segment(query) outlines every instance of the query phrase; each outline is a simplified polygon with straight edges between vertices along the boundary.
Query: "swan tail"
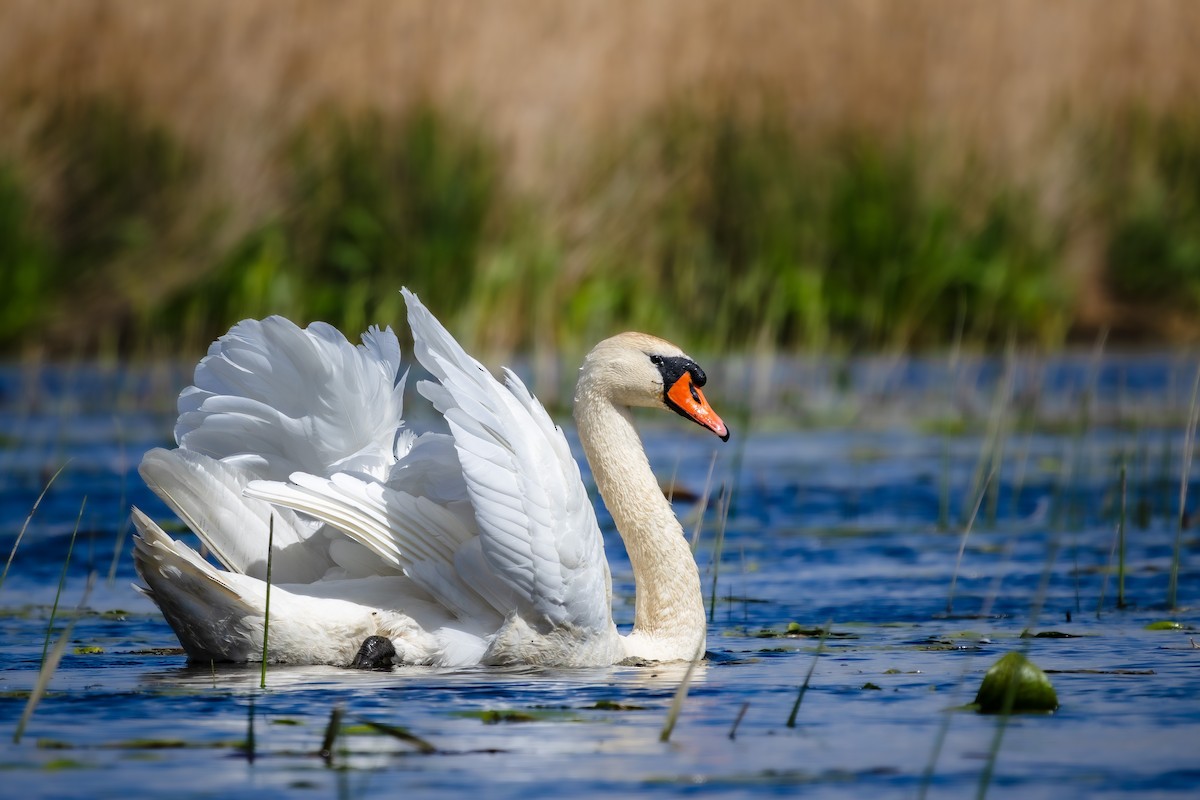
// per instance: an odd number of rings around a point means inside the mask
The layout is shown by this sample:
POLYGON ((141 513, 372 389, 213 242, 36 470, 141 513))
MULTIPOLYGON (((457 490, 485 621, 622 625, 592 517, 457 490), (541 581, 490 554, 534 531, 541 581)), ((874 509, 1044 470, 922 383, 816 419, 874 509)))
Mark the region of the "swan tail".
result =
MULTIPOLYGON (((264 626, 268 624, 267 583, 244 575, 221 572, 181 542, 172 539, 140 510, 134 507, 134 561, 137 572, 147 587, 135 587, 157 604, 191 661, 248 662, 263 659, 264 626)), ((364 638, 382 634, 393 641, 403 661, 410 663, 434 663, 443 646, 407 614, 387 609, 389 601, 418 604, 405 589, 403 577, 377 577, 343 582, 320 582, 321 593, 303 594, 307 587, 271 585, 269 616, 268 660, 280 663, 350 665, 364 638)))
POLYGON ((261 637, 256 645, 246 626, 238 622, 263 615, 259 598, 247 597, 224 578, 221 573, 188 547, 172 539, 155 523, 135 506, 132 516, 136 531, 133 557, 137 572, 147 587, 136 587, 155 602, 174 631, 188 656, 198 661, 247 661, 261 658, 261 637))

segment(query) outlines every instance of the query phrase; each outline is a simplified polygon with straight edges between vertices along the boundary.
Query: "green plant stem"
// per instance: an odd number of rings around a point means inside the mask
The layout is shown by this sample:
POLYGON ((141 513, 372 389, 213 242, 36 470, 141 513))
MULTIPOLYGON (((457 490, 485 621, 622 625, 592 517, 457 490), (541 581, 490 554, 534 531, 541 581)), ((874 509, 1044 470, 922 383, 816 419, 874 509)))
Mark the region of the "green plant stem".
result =
POLYGON ((711 494, 712 482, 718 451, 714 448, 709 466, 694 529, 691 538, 690 547, 694 555, 698 545, 703 524, 704 516, 708 506, 711 494))
POLYGON ((712 568, 713 572, 710 596, 709 621, 713 622, 715 615, 715 606, 720 565, 721 561, 729 508, 732 494, 723 487, 719 501, 720 516, 712 559, 712 568))
POLYGON ((43 499, 54 482, 70 462, 69 458, 49 479, 31 508, 14 543, 2 573, 0 573, 0 588, 2 588, 18 548, 31 520, 43 499))
POLYGON ((686 697, 695 668, 704 656, 704 647, 702 642, 698 647, 675 693, 659 738, 660 742, 667 742, 671 736, 686 697))
POLYGON ((983 485, 980 489, 972 512, 964 529, 957 555, 948 594, 946 609, 946 615, 953 614, 953 603, 957 580, 966 545, 989 485, 993 479, 995 473, 989 473, 983 485))
POLYGON ((54 647, 48 655, 44 655, 37 680, 31 692, 14 732, 13 740, 14 744, 19 744, 26 726, 44 694, 55 671, 68 645, 75 625, 82 613, 95 582, 95 575, 93 571, 89 576, 84 592, 74 614, 60 636, 54 647))
POLYGON ((339 705, 335 705, 331 711, 330 718, 325 731, 319 754, 324 761, 328 767, 332 762, 333 749, 336 738, 340 730, 340 725, 343 714, 343 708, 339 705))
POLYGON ((1198 366, 1192 389, 1183 448, 1176 535, 1174 543, 1167 595, 1167 608, 1172 609, 1177 608, 1177 597, 1178 577, 1180 568, 1183 534, 1187 520, 1187 495, 1190 476, 1190 469, 1194 451, 1194 444, 1197 422, 1197 403, 1200 386, 1200 366, 1198 366))
POLYGON ((798 713, 803 699, 815 670, 816 665, 832 625, 832 618, 826 622, 819 639, 816 650, 811 661, 810 666, 803 683, 799 689, 797 696, 786 723, 786 727, 791 728, 795 727, 798 713))
POLYGON ((65 584, 69 565, 81 520, 87 501, 86 495, 82 501, 75 525, 71 537, 67 553, 63 565, 46 632, 41 660, 44 665, 62 592, 65 584))
POLYGON ((264 625, 260 684, 260 688, 266 689, 266 680, 268 657, 268 645, 270 610, 271 578, 273 547, 274 514, 269 516, 269 528, 266 576, 266 588, 264 612, 264 625))
POLYGON ((1123 457, 1120 475, 1120 515, 1118 527, 1118 585, 1117 608, 1122 609, 1126 607, 1125 592, 1126 558, 1127 504, 1127 473, 1126 464, 1123 457))

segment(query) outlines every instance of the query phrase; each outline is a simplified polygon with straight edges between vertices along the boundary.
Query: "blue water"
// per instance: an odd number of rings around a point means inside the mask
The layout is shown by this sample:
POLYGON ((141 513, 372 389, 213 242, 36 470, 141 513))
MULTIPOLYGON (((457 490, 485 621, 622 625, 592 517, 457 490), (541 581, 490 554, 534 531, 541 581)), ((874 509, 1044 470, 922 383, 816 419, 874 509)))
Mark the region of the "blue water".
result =
MULTIPOLYGON (((1193 796, 1200 781, 1200 632, 1200 538, 1190 526, 1182 532, 1176 610, 1165 607, 1177 526, 1182 447, 1195 364, 1179 357, 1082 356, 1005 366, 1000 360, 736 361, 710 368, 709 395, 735 432, 727 446, 675 419, 644 418, 647 450, 662 480, 699 494, 713 462, 714 485, 734 488, 717 565, 719 509, 709 507, 696 547, 706 593, 714 596, 708 659, 697 667, 670 742, 658 739, 686 665, 569 670, 522 669, 406 670, 366 674, 329 668, 269 668, 264 691, 257 666, 188 665, 154 606, 133 590, 127 506, 137 504, 161 520, 170 516, 135 475, 141 452, 170 441, 175 393, 188 381, 186 368, 0 368, 0 557, 6 558, 34 502, 56 470, 66 463, 33 517, 0 592, 0 761, 6 796, 61 797, 419 796, 486 791, 488 797, 624 794, 789 795, 805 790, 832 797, 961 797, 976 792, 993 751, 989 797, 1193 796), (1014 648, 1050 672, 1062 706, 1056 714, 999 719, 964 711, 988 666, 1014 648), (17 744, 12 739, 43 660, 79 604, 91 573, 96 576, 57 670, 17 744), (1126 607, 1118 610, 1114 547, 1122 460, 1127 471, 1126 607), (362 720, 404 727, 434 747, 432 754, 362 726, 362 720), (819 654, 812 636, 779 636, 791 622, 816 630, 831 620, 833 633, 819 654), (329 759, 318 755, 334 707, 346 715, 329 759), (46 633, 64 562, 78 524, 53 633, 46 633), (816 665, 793 729, 784 725, 813 659, 816 665), (962 532, 992 464, 996 465, 969 535, 962 532), (487 711, 520 711, 525 721, 484 722, 487 711), (1174 620, 1182 629, 1151 632, 1148 622, 1174 620), (995 430, 1003 452, 980 459, 995 430), (1020 638, 1025 631, 1071 634, 1073 638, 1020 638)), ((602 511, 620 624, 632 618, 632 575, 609 519, 602 511)), ((686 497, 675 505, 691 535, 696 504, 686 497)), ((1195 469, 1187 508, 1199 498, 1195 469)))

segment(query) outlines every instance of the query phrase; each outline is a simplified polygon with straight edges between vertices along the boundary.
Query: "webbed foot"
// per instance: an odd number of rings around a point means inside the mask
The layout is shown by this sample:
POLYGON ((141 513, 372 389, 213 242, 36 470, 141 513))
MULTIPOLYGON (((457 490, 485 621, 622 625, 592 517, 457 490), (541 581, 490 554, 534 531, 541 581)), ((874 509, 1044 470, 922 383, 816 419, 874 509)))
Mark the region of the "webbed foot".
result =
POLYGON ((365 639, 350 666, 357 669, 370 670, 391 670, 395 662, 396 650, 391 640, 383 636, 373 635, 365 639))

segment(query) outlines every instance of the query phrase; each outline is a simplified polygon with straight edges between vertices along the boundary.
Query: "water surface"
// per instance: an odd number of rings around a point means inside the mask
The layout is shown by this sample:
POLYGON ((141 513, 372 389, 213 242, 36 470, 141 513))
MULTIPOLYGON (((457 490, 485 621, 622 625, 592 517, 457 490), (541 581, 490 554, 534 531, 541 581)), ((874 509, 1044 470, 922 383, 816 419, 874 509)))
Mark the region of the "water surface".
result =
MULTIPOLYGON (((698 667, 670 742, 658 738, 686 665, 589 669, 410 669, 366 674, 330 668, 270 667, 262 690, 258 666, 188 665, 155 607, 134 591, 127 506, 137 504, 161 520, 170 516, 135 475, 141 452, 170 441, 174 395, 186 381, 185 369, 80 367, 0 370, 0 542, 5 557, 49 476, 66 463, 36 512, 0 592, 0 761, 8 795, 71 798, 427 795, 487 791, 489 797, 633 794, 777 795, 809 790, 831 797, 960 797, 976 791, 991 760, 988 794, 995 797, 1193 796, 1200 779, 1200 650, 1193 645, 1200 616, 1200 543, 1193 528, 1178 529, 1179 484, 1193 363, 1171 357, 1109 357, 1098 365, 1084 355, 1007 367, 1002 361, 735 362, 710 370, 710 397, 735 430, 728 446, 672 418, 645 417, 643 431, 655 471, 681 488, 677 509, 692 534, 701 493, 716 451, 713 485, 733 490, 727 514, 710 502, 696 545, 705 591, 713 599, 708 658, 698 667), (1015 648, 1050 672, 1062 706, 1056 714, 999 719, 954 708, 970 702, 988 665, 1015 648), (96 578, 63 657, 19 744, 11 741, 43 659, 79 603, 91 572, 96 578), (1127 474, 1126 608, 1117 608, 1116 538, 1122 462, 1127 474), (364 726, 363 721, 403 727, 433 747, 433 753, 364 726), (346 715, 329 759, 318 755, 334 707, 346 715), (76 521, 78 528, 53 631, 46 633, 76 521), (1175 609, 1165 604, 1177 538, 1181 555, 1175 609), (816 666, 793 728, 784 724, 814 658, 816 666), (746 386, 752 412, 737 411, 732 386, 746 386), (812 632, 830 621, 833 633, 820 650, 812 632), (1146 630, 1155 621, 1177 621, 1179 630, 1146 630), (984 485, 969 537, 964 534, 984 485)), ((632 577, 609 517, 600 512, 614 575, 618 623, 632 621, 632 577)), ((418 427, 434 422, 414 411, 418 427)))

